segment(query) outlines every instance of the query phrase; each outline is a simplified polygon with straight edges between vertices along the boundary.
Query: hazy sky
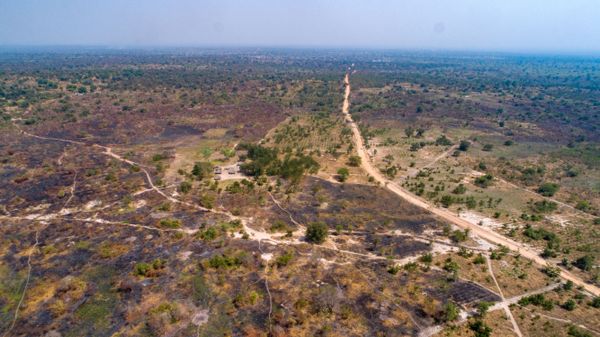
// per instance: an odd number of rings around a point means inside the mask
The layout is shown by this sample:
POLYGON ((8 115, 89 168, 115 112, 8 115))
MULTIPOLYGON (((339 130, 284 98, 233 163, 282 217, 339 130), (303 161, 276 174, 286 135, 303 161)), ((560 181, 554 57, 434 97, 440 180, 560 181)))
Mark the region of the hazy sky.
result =
POLYGON ((0 45, 50 45, 189 46, 215 45, 357 47, 416 49, 442 49, 532 51, 600 51, 600 0, 319 0, 54 0, 0 0, 0 45))

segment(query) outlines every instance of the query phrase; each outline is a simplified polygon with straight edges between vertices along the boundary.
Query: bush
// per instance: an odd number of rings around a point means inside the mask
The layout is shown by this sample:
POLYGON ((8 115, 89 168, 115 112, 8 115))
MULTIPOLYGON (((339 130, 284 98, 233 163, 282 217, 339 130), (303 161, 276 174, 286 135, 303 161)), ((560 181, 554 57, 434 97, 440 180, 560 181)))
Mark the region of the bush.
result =
POLYGON ((287 266, 294 256, 294 252, 291 250, 288 251, 277 258, 275 262, 278 267, 280 267, 287 266))
POLYGON ((474 181, 475 185, 480 186, 478 187, 486 188, 492 185, 494 179, 492 175, 488 174, 481 176, 476 178, 474 181))
POLYGON ((471 144, 469 141, 465 140, 461 140, 458 148, 460 151, 464 151, 463 152, 468 150, 471 144))
POLYGON ((154 260, 151 264, 143 262, 137 263, 134 267, 134 273, 139 276, 150 277, 158 276, 156 275, 166 266, 166 261, 159 258, 154 260))
POLYGON ((271 226, 269 230, 272 232, 287 232, 289 229, 288 225, 283 221, 279 220, 275 220, 273 224, 271 226))
POLYGON ((493 145, 491 144, 485 144, 482 149, 482 150, 487 152, 492 151, 493 147, 493 145))
POLYGON ((214 195, 210 194, 202 194, 199 199, 199 204, 203 207, 208 208, 206 209, 211 209, 214 207, 215 199, 216 199, 214 195))
POLYGON ((539 213, 546 213, 551 212, 557 209, 557 205, 555 202, 544 200, 540 201, 538 201, 533 203, 532 208, 533 211, 539 213))
POLYGON ((344 167, 343 167, 337 170, 338 177, 338 180, 341 182, 345 182, 347 179, 349 175, 349 171, 348 168, 344 167))
POLYGON ((468 238, 468 234, 469 234, 468 230, 460 231, 462 230, 454 230, 450 235, 451 240, 456 243, 462 242, 464 241, 468 238))
POLYGON ((209 162, 196 162, 193 167, 192 171, 192 175, 193 175, 199 180, 201 180, 210 177, 212 174, 213 169, 213 165, 209 162))
POLYGON ((213 268, 218 269, 223 269, 236 268, 242 265, 242 261, 240 256, 231 256, 222 254, 220 255, 216 255, 212 257, 208 260, 208 265, 213 268))
POLYGON ((478 320, 475 321, 469 324, 469 328, 474 332, 474 336, 477 337, 487 337, 491 336, 492 329, 489 327, 482 321, 478 319, 478 320))
POLYGON ((181 193, 186 194, 190 192, 192 188, 192 184, 186 181, 184 181, 180 183, 179 190, 181 193))
POLYGON ((473 263, 476 264, 484 264, 485 262, 485 257, 480 253, 474 258, 473 263))
POLYGON ((542 269, 542 272, 546 274, 547 276, 551 278, 555 278, 559 276, 560 274, 560 269, 554 267, 548 266, 547 266, 542 269))
POLYGON ((423 255, 419 258, 419 261, 423 263, 428 264, 432 263, 433 259, 432 255, 431 253, 427 253, 423 255))
POLYGON ((163 219, 159 222, 160 226, 160 227, 172 229, 180 228, 181 226, 181 221, 177 219, 163 219))
POLYGON ((584 271, 589 271, 593 268, 594 264, 594 257, 591 255, 586 255, 579 258, 573 262, 573 265, 584 271))
POLYGON ((464 194, 467 190, 467 188, 463 185, 465 184, 459 184, 459 185, 455 187, 452 191, 453 194, 464 194))
POLYGON ((447 258, 444 264, 443 269, 448 272, 457 272, 459 269, 460 268, 458 264, 450 258, 447 258))
POLYGON ((584 331, 580 330, 574 326, 569 326, 568 333, 569 336, 578 337, 592 337, 592 334, 589 333, 584 331))
POLYGON ((546 182, 541 185, 538 189, 538 193, 539 193, 544 196, 549 197, 553 196, 558 190, 559 189, 559 185, 554 183, 550 183, 546 182))
POLYGON ((307 241, 315 244, 319 244, 323 243, 326 239, 328 235, 328 228, 326 224, 321 222, 313 222, 307 226, 306 231, 306 239, 307 241))
POLYGON ((573 299, 569 299, 561 305, 562 308, 568 311, 573 311, 576 307, 576 303, 573 299))
POLYGON ((444 307, 442 313, 442 320, 446 322, 454 321, 458 318, 460 311, 459 307, 455 304, 452 302, 448 302, 444 307))
POLYGON ((199 232, 198 237, 199 235, 199 238, 205 241, 211 241, 215 239, 220 235, 219 231, 215 228, 213 227, 211 227, 203 231, 199 232))
POLYGON ((578 201, 575 207, 577 209, 581 211, 588 211, 592 208, 590 203, 586 200, 581 200, 579 201, 578 201))
POLYGON ((347 163, 350 166, 357 167, 361 165, 361 158, 358 156, 350 156, 347 163))
POLYGON ((440 204, 441 203, 443 207, 447 208, 451 206, 454 202, 454 198, 452 196, 448 195, 444 195, 440 200, 440 204))
POLYGON ((395 275, 403 268, 399 265, 393 265, 389 267, 388 268, 387 272, 393 275, 395 275))
POLYGON ((492 304, 491 302, 483 301, 477 303, 477 315, 480 317, 484 317, 488 310, 492 304))
POLYGON ((518 302, 518 304, 522 306, 526 306, 530 304, 541 307, 545 310, 552 310, 554 306, 554 302, 552 300, 546 299, 544 295, 542 294, 537 294, 535 295, 528 296, 521 298, 518 302))
POLYGON ((150 264, 146 263, 137 263, 135 266, 134 270, 136 275, 141 276, 146 276, 152 268, 152 267, 150 264))
POLYGON ((452 145, 452 142, 444 135, 442 135, 436 139, 435 144, 441 146, 448 146, 452 145))
POLYGON ((595 308, 600 308, 600 296, 596 297, 588 304, 591 306, 595 308))

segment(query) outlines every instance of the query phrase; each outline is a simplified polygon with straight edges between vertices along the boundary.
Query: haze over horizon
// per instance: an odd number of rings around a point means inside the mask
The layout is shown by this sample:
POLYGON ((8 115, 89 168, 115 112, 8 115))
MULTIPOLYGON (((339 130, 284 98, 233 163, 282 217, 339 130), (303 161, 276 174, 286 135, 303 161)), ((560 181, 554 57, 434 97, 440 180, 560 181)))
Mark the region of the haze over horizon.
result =
POLYGON ((362 1, 315 1, 267 0, 256 2, 237 0, 212 0, 196 2, 190 0, 170 1, 159 0, 127 1, 108 0, 96 3, 72 0, 54 1, 25 0, 17 2, 0 2, 0 45, 15 45, 174 46, 258 46, 281 47, 331 47, 413 49, 472 50, 525 52, 600 52, 600 4, 592 0, 531 0, 527 1, 511 0, 496 2, 469 0, 443 1, 435 0, 391 2, 386 0, 362 1))

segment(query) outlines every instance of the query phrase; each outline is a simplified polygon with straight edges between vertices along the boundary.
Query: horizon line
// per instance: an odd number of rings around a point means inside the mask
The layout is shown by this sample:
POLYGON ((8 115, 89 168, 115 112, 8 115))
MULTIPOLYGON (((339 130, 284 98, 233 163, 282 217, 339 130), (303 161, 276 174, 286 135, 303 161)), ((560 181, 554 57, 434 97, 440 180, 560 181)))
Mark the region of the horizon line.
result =
POLYGON ((500 54, 564 56, 593 56, 600 57, 600 50, 589 49, 589 50, 578 49, 566 50, 541 48, 537 49, 508 49, 500 48, 496 49, 488 48, 451 48, 445 47, 441 48, 431 47, 399 47, 377 46, 323 45, 280 45, 258 44, 21 44, 9 43, 5 44, 0 42, 0 52, 4 49, 38 49, 67 48, 123 50, 152 50, 199 49, 227 50, 240 49, 302 50, 356 51, 404 52, 453 53, 473 53, 500 54))

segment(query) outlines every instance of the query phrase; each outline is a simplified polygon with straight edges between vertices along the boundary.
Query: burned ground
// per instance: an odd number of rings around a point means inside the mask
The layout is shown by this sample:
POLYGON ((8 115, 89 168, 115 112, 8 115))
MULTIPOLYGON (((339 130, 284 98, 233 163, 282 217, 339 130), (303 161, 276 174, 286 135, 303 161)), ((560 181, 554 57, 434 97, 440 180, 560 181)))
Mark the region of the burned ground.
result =
MULTIPOLYGON (((432 326, 447 323, 449 302, 459 305, 467 314, 482 302, 500 302, 490 274, 494 272, 505 297, 536 289, 555 280, 524 258, 504 256, 500 247, 489 248, 370 181, 359 166, 348 164, 355 151, 349 130, 338 113, 342 95, 341 80, 351 58, 366 71, 353 74, 353 114, 362 121, 365 140, 392 131, 392 143, 407 125, 426 126, 439 133, 469 127, 482 133, 473 146, 478 149, 489 133, 498 139, 535 144, 562 127, 556 139, 563 143, 580 134, 593 139, 593 128, 578 119, 585 108, 596 112, 594 104, 578 104, 574 78, 568 80, 573 101, 565 101, 556 112, 565 118, 577 119, 573 130, 540 119, 539 130, 528 125, 511 133, 498 120, 529 123, 534 115, 549 108, 556 98, 535 98, 540 103, 529 109, 533 98, 526 91, 509 95, 505 111, 499 112, 498 96, 481 93, 490 78, 481 79, 481 89, 465 79, 473 69, 466 67, 452 83, 436 82, 434 65, 421 66, 399 57, 384 65, 373 61, 373 55, 300 53, 292 57, 278 50, 257 58, 255 52, 232 55, 107 55, 103 58, 38 55, 25 63, 0 54, 0 117, 0 332, 8 331, 16 312, 17 318, 9 335, 89 336, 416 336, 432 326), (278 151, 279 159, 302 155, 317 160, 322 170, 292 182, 275 174, 227 181, 215 181, 212 167, 251 162, 240 143, 258 144, 278 151), (322 244, 307 243, 305 227, 312 223, 325 223, 329 233, 322 244), (335 182, 337 169, 352 165, 348 182, 335 182), (496 256, 489 271, 480 259, 496 256)), ((439 185, 427 181, 427 192, 439 185)), ((473 157, 461 164, 478 165, 473 157)))

